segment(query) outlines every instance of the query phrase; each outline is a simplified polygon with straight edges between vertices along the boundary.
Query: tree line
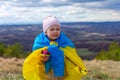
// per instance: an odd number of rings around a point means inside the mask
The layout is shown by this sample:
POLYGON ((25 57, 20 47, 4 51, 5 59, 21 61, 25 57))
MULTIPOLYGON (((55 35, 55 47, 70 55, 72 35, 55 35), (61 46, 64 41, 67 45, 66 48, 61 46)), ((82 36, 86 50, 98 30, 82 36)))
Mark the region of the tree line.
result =
POLYGON ((120 61, 120 46, 118 42, 112 42, 109 46, 107 51, 103 50, 102 49, 96 57, 96 59, 101 60, 111 60, 120 61))
MULTIPOLYGON (((28 52, 24 51, 23 46, 19 43, 17 42, 11 45, 6 45, 2 43, 0 43, 0 56, 3 57, 11 57, 24 58, 29 55, 30 52, 28 52)), ((95 58, 99 60, 111 60, 120 61, 120 47, 119 42, 114 42, 116 41, 113 42, 109 45, 107 50, 101 49, 103 50, 99 51, 95 58)), ((96 48, 95 45, 94 48, 96 48)))
POLYGON ((3 57, 12 57, 23 58, 27 56, 28 54, 28 52, 23 51, 23 46, 19 43, 17 42, 11 45, 6 45, 2 43, 0 43, 0 56, 3 57))

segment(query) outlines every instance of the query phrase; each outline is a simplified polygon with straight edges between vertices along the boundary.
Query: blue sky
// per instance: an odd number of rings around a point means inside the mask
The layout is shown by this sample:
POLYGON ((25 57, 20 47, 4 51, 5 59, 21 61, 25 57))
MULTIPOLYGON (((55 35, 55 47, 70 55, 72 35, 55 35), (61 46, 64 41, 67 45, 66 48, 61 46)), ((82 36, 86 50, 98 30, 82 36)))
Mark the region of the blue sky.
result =
POLYGON ((63 22, 93 22, 110 21, 120 21, 120 0, 0 0, 0 24, 14 24, 35 23, 41 23, 44 17, 50 15, 54 15, 59 18, 60 21, 63 22))

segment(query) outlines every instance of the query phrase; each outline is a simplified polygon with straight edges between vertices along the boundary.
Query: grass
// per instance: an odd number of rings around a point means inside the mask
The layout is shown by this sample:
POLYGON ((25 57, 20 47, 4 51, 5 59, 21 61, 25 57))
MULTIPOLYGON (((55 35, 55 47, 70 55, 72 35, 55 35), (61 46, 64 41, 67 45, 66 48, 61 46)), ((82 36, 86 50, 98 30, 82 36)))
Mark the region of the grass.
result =
MULTIPOLYGON (((114 61, 108 60, 104 61, 92 60, 90 61, 84 60, 84 62, 87 67, 89 72, 88 75, 83 77, 82 80, 120 80, 120 76, 119 71, 120 73, 120 66, 119 68, 120 62, 120 61, 114 61)), ((24 60, 25 59, 10 58, 0 58, 0 80, 24 80, 22 74, 22 64, 24 60)))
POLYGON ((88 72, 90 73, 81 80, 113 80, 110 76, 106 74, 99 71, 99 70, 95 70, 91 72, 88 72))
POLYGON ((93 70, 95 71, 89 72, 90 73, 86 76, 82 78, 84 79, 81 80, 120 80, 120 77, 113 77, 108 74, 103 73, 97 70, 98 71, 93 70))
POLYGON ((77 49, 78 55, 87 55, 94 54, 94 52, 90 51, 86 48, 79 48, 81 49, 77 49))
POLYGON ((0 80, 24 80, 21 72, 14 73, 8 72, 1 72, 2 77, 1 75, 0 80))
POLYGON ((120 76, 119 71, 120 73, 120 66, 119 68, 120 62, 118 61, 113 61, 109 60, 103 61, 91 60, 93 61, 84 61, 87 66, 87 67, 89 71, 88 75, 83 78, 82 80, 120 80, 120 76))
POLYGON ((22 64, 24 60, 24 59, 10 58, 4 58, 0 57, 0 80, 24 80, 22 74, 21 70, 22 72, 22 64))

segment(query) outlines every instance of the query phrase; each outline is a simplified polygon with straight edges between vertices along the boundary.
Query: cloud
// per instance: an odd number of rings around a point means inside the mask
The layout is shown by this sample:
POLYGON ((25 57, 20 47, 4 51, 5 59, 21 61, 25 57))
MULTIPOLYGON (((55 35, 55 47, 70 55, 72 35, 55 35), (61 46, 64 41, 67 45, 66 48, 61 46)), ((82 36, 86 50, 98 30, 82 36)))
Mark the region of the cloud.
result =
POLYGON ((68 21, 66 22, 75 21, 110 21, 111 20, 115 21, 120 20, 120 1, 118 0, 57 0, 59 1, 53 0, 0 0, 0 22, 3 23, 7 21, 8 22, 12 22, 16 23, 17 22, 21 23, 24 22, 29 23, 33 22, 38 23, 42 22, 42 19, 46 16, 50 15, 54 15, 58 17, 60 20, 61 21, 68 21))
POLYGON ((120 1, 118 0, 103 0, 105 1, 94 2, 88 3, 90 2, 84 3, 83 2, 82 7, 84 7, 92 9, 103 9, 116 10, 120 10, 120 1))
POLYGON ((11 6, 18 7, 46 7, 44 6, 48 7, 50 6, 53 7, 57 7, 66 5, 70 5, 72 3, 67 2, 64 0, 57 0, 59 1, 53 0, 8 0, 6 1, 0 1, 1 2, 7 3, 11 5, 11 6))
POLYGON ((109 9, 120 10, 120 1, 118 0, 110 0, 108 1, 108 0, 103 3, 103 7, 101 8, 109 9))
POLYGON ((77 3, 75 2, 79 3, 83 3, 90 2, 95 2, 104 1, 106 0, 68 0, 68 1, 73 2, 77 3))

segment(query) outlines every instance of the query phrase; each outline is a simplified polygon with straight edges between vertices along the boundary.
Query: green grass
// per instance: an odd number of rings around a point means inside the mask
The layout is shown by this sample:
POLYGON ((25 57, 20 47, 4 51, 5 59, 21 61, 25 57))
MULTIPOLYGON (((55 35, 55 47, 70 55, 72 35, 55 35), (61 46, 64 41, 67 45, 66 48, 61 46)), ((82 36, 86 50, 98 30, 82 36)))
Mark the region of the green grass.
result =
POLYGON ((92 40, 90 41, 86 42, 88 43, 111 43, 113 41, 101 40, 92 40))
POLYGON ((81 48, 77 49, 78 56, 79 55, 87 55, 94 54, 94 52, 90 51, 86 48, 81 48))
POLYGON ((120 76, 119 78, 114 78, 109 75, 110 74, 106 74, 102 72, 98 71, 100 70, 95 70, 95 68, 93 71, 89 72, 89 74, 81 79, 84 80, 120 80, 120 76))

